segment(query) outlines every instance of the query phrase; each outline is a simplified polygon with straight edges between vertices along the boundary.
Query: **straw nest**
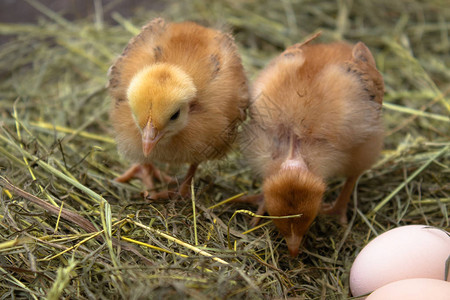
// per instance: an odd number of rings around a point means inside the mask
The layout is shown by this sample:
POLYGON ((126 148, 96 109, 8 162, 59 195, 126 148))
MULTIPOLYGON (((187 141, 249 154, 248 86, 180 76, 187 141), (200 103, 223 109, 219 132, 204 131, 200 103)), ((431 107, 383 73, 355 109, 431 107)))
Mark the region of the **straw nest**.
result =
MULTIPOLYGON (((138 10, 133 18, 127 20, 117 13, 111 14, 115 22, 102 22, 101 10, 84 20, 69 21, 34 0, 27 1, 43 14, 38 24, 0 24, 0 34, 9 36, 9 41, 0 46, 0 291, 2 298, 95 299, 189 298, 198 299, 258 298, 344 299, 349 297, 348 279, 350 267, 356 255, 370 239, 391 228, 407 224, 425 224, 449 229, 449 167, 450 9, 445 0, 311 1, 307 0, 185 1, 168 3, 162 12, 138 10), (339 40, 364 41, 373 52, 386 84, 384 115, 386 130, 385 148, 377 164, 360 178, 349 213, 349 225, 343 228, 331 217, 319 216, 308 233, 300 257, 293 259, 288 256, 286 246, 270 221, 251 231, 247 207, 223 202, 241 193, 255 194, 260 188, 260 182, 254 178, 237 149, 225 161, 203 164, 195 179, 193 200, 175 200, 151 203, 143 201, 141 183, 117 184, 112 179, 129 166, 117 153, 108 119, 109 101, 105 87, 107 69, 129 40, 146 21, 160 15, 172 21, 193 20, 203 24, 232 30, 238 43, 249 78, 253 78, 266 63, 286 46, 300 41, 312 33, 322 31, 321 42, 339 40)), ((337 179, 330 183, 324 199, 331 201, 343 183, 337 179)))

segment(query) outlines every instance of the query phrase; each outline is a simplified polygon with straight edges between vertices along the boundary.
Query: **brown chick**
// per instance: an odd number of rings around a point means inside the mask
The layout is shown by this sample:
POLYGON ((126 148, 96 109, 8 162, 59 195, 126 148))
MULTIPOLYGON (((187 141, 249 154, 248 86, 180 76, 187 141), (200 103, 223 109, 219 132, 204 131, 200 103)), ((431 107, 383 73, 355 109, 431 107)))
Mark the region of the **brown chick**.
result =
POLYGON ((307 43, 299 44, 290 47, 268 65, 257 78, 251 91, 250 120, 244 131, 242 148, 254 169, 263 177, 263 193, 242 200, 259 204, 258 214, 266 212, 272 216, 281 216, 302 214, 301 218, 273 219, 275 225, 286 240, 290 254, 295 257, 298 253, 302 238, 321 209, 322 198, 326 187, 325 181, 332 176, 345 176, 347 180, 339 196, 332 206, 322 206, 322 212, 330 214, 338 214, 342 223, 346 222, 347 205, 356 181, 360 174, 374 163, 382 147, 383 131, 381 112, 384 89, 382 77, 376 68, 374 59, 369 50, 363 43, 359 42, 354 46, 344 43, 322 44, 311 45, 307 43))
MULTIPOLYGON (((222 157, 229 149, 235 138, 237 125, 245 118, 245 109, 248 105, 248 93, 247 80, 234 41, 230 35, 189 22, 179 23, 165 23, 163 19, 157 18, 143 27, 141 33, 131 40, 121 55, 110 69, 109 91, 113 99, 113 105, 110 116, 115 132, 119 153, 137 164, 115 180, 125 182, 134 177, 141 177, 149 189, 153 188, 153 178, 162 179, 166 178, 152 164, 154 160, 173 164, 190 163, 190 168, 179 189, 179 194, 187 197, 190 183, 199 163, 203 161, 222 157)), ((152 195, 151 198, 169 198, 169 190, 152 195)))

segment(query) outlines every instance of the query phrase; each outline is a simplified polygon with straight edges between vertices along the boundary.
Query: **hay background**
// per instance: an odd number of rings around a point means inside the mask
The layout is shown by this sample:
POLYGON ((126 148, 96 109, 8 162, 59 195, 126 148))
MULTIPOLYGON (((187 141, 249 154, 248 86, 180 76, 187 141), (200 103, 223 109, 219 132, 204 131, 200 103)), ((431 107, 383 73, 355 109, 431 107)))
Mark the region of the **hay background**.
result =
MULTIPOLYGON (((449 169, 450 11, 447 1, 386 0, 322 1, 295 0, 269 1, 257 0, 171 1, 160 12, 137 8, 132 18, 125 18, 97 1, 98 6, 93 15, 70 21, 34 0, 27 0, 41 15, 37 25, 0 23, 0 35, 8 37, 0 49, 0 298, 138 299, 157 298, 225 299, 259 298, 344 299, 349 298, 348 277, 353 258, 371 238, 393 227, 409 224, 426 224, 449 230, 448 206, 450 201, 449 169), (105 87, 107 69, 129 40, 148 20, 158 16, 175 21, 193 20, 205 25, 232 29, 250 79, 285 47, 301 40, 312 33, 322 30, 321 42, 339 40, 364 41, 372 51, 385 80, 386 90, 384 112, 386 130, 385 149, 378 163, 361 177, 355 196, 358 200, 349 209, 350 224, 343 228, 331 217, 319 216, 308 233, 300 256, 295 259, 289 258, 285 244, 271 223, 248 233, 250 217, 244 213, 233 214, 244 206, 224 204, 212 209, 207 208, 242 192, 257 193, 261 185, 245 165, 237 149, 225 161, 203 164, 196 176, 195 214, 191 200, 175 200, 151 204, 145 203, 140 195, 142 187, 139 181, 124 185, 113 182, 113 178, 128 167, 128 163, 117 155, 108 118, 109 100, 105 87), (80 215, 102 233, 95 239, 83 220, 77 219, 74 213, 80 215), (194 250, 202 249, 220 259, 214 260, 194 250), (32 204, 33 195, 48 204, 32 204), (59 218, 61 204, 69 214, 59 218), (228 223, 232 250, 228 247, 228 223), (112 20, 105 22, 101 10, 112 20), (22 194, 13 187, 24 190, 31 195, 22 194)), ((324 199, 331 202, 336 196, 343 182, 337 179, 331 182, 324 199)), ((170 169, 181 176, 185 169, 170 169)))

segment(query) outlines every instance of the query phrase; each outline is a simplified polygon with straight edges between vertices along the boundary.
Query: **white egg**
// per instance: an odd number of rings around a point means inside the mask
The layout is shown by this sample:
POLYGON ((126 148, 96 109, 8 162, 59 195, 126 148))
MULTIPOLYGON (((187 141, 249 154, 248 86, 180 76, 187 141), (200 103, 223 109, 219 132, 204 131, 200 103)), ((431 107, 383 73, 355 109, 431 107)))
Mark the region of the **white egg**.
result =
POLYGON ((380 235, 367 244, 358 255, 353 264, 350 273, 350 288, 353 296, 360 296, 371 292, 389 283, 410 278, 427 278, 445 280, 445 264, 450 255, 450 236, 448 232, 437 228, 423 225, 409 225, 390 230, 380 235))
POLYGON ((390 283, 378 289, 369 295, 365 300, 397 300, 401 299, 414 300, 450 300, 450 282, 448 282, 441 280, 425 278, 415 278, 413 279, 406 279, 390 283))

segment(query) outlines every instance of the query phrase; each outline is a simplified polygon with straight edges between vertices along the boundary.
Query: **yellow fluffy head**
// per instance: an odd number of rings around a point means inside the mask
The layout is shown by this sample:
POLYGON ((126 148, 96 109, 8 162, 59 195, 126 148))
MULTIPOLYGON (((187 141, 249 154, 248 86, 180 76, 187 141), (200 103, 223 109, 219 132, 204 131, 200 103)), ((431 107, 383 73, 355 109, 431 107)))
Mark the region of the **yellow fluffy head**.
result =
POLYGON ((195 97, 196 93, 196 88, 191 77, 178 67, 170 64, 163 63, 159 64, 155 64, 145 67, 134 76, 131 81, 127 91, 127 96, 133 115, 137 124, 140 129, 144 128, 150 122, 160 131, 167 129, 173 131, 182 126, 187 122, 187 117, 189 105, 189 101, 195 97))

